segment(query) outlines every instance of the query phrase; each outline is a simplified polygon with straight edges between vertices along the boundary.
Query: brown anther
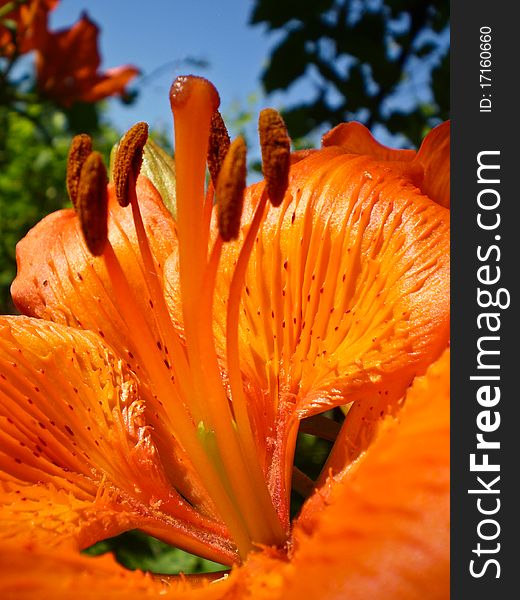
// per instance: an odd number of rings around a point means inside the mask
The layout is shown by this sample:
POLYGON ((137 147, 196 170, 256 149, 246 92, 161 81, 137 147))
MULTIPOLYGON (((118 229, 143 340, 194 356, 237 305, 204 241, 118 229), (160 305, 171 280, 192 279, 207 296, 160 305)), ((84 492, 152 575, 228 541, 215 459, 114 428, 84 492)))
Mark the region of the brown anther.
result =
POLYGON ((128 187, 131 174, 135 183, 141 169, 144 147, 148 138, 148 124, 144 122, 139 122, 127 131, 121 140, 118 146, 114 166, 113 175, 116 198, 118 202, 122 207, 126 207, 130 202, 130 196, 128 187))
POLYGON ((290 139, 284 122, 281 116, 276 110, 267 108, 261 111, 258 125, 262 156, 262 166, 267 192, 272 205, 276 207, 280 205, 287 189, 290 163, 290 139))
POLYGON ((240 230, 240 222, 243 206, 244 191, 246 184, 246 145, 243 137, 238 137, 231 144, 221 167, 216 186, 216 195, 219 233, 224 241, 229 241, 237 238, 240 230))
POLYGON ((100 153, 92 152, 85 161, 81 170, 77 196, 77 211, 86 245, 93 256, 100 256, 103 252, 108 236, 107 218, 108 206, 107 185, 108 181, 106 168, 100 153))
POLYGON ((76 209, 77 203, 77 199, 81 170, 87 158, 92 151, 92 141, 89 135, 85 134, 79 134, 74 137, 71 143, 68 155, 66 174, 66 186, 72 204, 76 209))
POLYGON ((213 115, 211 121, 211 125, 208 146, 208 153, 207 158, 208 166, 213 186, 216 187, 219 173, 226 155, 230 146, 230 138, 223 119, 218 109, 213 115))

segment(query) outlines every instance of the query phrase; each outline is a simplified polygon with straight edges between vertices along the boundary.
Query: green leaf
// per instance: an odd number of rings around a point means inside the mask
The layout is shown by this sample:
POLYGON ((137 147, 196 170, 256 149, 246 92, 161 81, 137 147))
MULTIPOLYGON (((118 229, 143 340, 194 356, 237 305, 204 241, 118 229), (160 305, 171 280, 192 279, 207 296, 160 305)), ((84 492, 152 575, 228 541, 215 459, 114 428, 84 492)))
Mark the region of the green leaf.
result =
POLYGON ((262 76, 262 81, 264 89, 268 93, 278 89, 285 89, 291 85, 294 81, 304 75, 308 66, 308 54, 306 48, 306 43, 308 39, 307 33, 305 29, 298 28, 290 30, 284 38, 272 52, 270 61, 262 76))
POLYGON ((301 0, 285 0, 281 2, 278 0, 256 0, 250 19, 250 24, 266 23, 271 31, 272 30, 284 27, 288 22, 296 20, 305 23, 318 18, 320 14, 330 10, 334 4, 334 0, 315 0, 302 2, 301 0))
POLYGON ((141 173, 147 177, 154 185, 160 194, 166 207, 172 215, 175 220, 176 216, 176 179, 174 159, 170 156, 158 145, 153 140, 149 138, 144 149, 143 160, 141 169, 141 173))
POLYGON ((112 551, 119 563, 132 570, 138 569, 164 575, 183 573, 206 573, 226 570, 225 566, 199 557, 169 545, 155 538, 138 531, 134 530, 100 542, 83 551, 84 554, 91 556, 98 556, 112 551))

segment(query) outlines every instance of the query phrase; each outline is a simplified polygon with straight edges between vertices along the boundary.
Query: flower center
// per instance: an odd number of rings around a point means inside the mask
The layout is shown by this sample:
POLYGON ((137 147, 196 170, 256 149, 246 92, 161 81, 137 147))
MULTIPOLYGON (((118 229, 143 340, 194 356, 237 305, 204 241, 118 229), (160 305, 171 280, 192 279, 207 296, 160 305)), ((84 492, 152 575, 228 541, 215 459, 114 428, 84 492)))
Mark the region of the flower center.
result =
POLYGON ((69 161, 68 186, 74 199, 88 248, 103 260, 120 303, 123 316, 138 336, 138 360, 153 382, 154 392, 165 409, 170 430, 191 461, 206 491, 234 541, 242 558, 257 544, 281 545, 287 536, 268 489, 257 440, 253 432, 240 364, 238 327, 240 303, 248 262, 269 200, 276 206, 282 201, 287 186, 290 144, 283 121, 274 110, 263 111, 259 123, 266 188, 257 206, 239 252, 230 285, 227 301, 225 357, 218 357, 213 334, 213 307, 215 284, 223 244, 238 237, 244 196, 246 169, 246 147, 241 137, 231 143, 218 110, 219 96, 212 84, 199 77, 179 77, 172 86, 170 96, 175 125, 175 143, 178 257, 180 294, 183 323, 182 339, 172 320, 165 298, 162 278, 153 257, 135 188, 147 135, 147 125, 139 123, 125 135, 119 146, 114 169, 115 196, 123 207, 130 204, 149 295, 162 340, 159 344, 138 307, 138 302, 107 235, 106 216, 106 174, 98 156, 84 139, 73 143, 69 161), (216 198, 218 234, 212 235, 210 226, 216 198), (223 380, 221 362, 225 359, 228 381, 223 380), (207 161, 212 179, 205 190, 207 161), (161 351, 167 348, 168 359, 161 351))

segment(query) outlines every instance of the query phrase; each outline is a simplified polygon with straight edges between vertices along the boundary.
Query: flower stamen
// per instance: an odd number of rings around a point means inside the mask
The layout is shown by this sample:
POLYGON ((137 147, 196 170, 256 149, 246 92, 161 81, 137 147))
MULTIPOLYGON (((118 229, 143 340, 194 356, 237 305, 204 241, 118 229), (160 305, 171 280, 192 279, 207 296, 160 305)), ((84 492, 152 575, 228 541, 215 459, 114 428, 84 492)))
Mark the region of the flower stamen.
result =
POLYGON ((239 137, 232 143, 222 164, 218 178, 216 189, 218 216, 218 227, 220 235, 224 241, 228 242, 238 237, 243 206, 244 191, 246 186, 246 146, 243 138, 239 137))
POLYGON ((185 394, 189 384, 188 365, 177 334, 174 330, 164 297, 164 293, 151 250, 136 194, 136 181, 141 168, 144 149, 148 136, 148 124, 141 122, 135 125, 125 134, 118 147, 114 165, 114 185, 117 199, 122 208, 130 204, 140 252, 144 267, 143 273, 151 299, 153 303, 159 327, 164 339, 164 345, 171 349, 174 366, 179 382, 185 394))
POLYGON ((124 208, 130 203, 132 195, 135 195, 135 182, 141 168, 144 147, 148 138, 148 125, 144 122, 139 122, 127 131, 119 144, 114 165, 114 184, 117 202, 124 208))
POLYGON ((212 183, 216 188, 219 173, 230 146, 230 138, 226 126, 218 109, 212 116, 209 140, 207 161, 212 183))
MULTIPOLYGON (((165 410, 171 430, 193 464, 211 497, 222 513, 237 546, 243 549, 244 556, 252 545, 237 507, 218 471, 200 440, 194 425, 198 420, 194 405, 186 400, 194 397, 193 390, 185 387, 193 384, 185 354, 168 312, 137 199, 135 178, 140 167, 140 155, 144 141, 141 135, 141 144, 134 144, 134 149, 130 152, 126 143, 121 146, 128 160, 116 159, 118 166, 126 165, 127 171, 124 185, 125 205, 130 202, 143 266, 143 273, 147 287, 154 304, 154 314, 163 342, 162 347, 169 347, 173 363, 166 368, 152 330, 141 311, 140 306, 112 244, 107 239, 107 180, 106 171, 100 153, 92 153, 83 166, 78 198, 78 213, 89 251, 96 256, 102 256, 124 322, 132 325, 134 349, 153 383, 155 394, 164 400, 161 404, 165 410), (104 245, 98 247, 91 239, 101 226, 105 228, 104 245), (100 193, 104 201, 104 211, 98 210, 100 203, 95 201, 100 193)), ((132 133, 126 138, 136 141, 132 133)))
POLYGON ((86 160, 92 151, 92 139, 86 134, 79 134, 74 137, 71 143, 68 156, 66 174, 66 186, 72 204, 76 209, 77 203, 77 199, 80 177, 82 168, 86 160))
POLYGON ((285 124, 281 116, 276 110, 268 108, 261 111, 258 126, 262 156, 262 167, 268 193, 271 204, 276 207, 280 205, 287 189, 290 163, 290 141, 285 124))
POLYGON ((102 156, 97 152, 91 152, 81 168, 81 173, 77 192, 76 207, 82 230, 89 251, 95 256, 100 256, 103 252, 108 237, 107 218, 108 203, 107 188, 108 178, 102 156))
MULTIPOLYGON (((140 122, 127 132, 119 144, 114 165, 114 184, 116 199, 122 208, 130 205, 142 264, 141 270, 153 309, 152 324, 145 316, 120 261, 117 250, 107 239, 107 218, 106 170, 99 153, 91 152, 81 170, 78 198, 78 212, 89 250, 96 256, 102 256, 123 320, 130 324, 134 350, 148 375, 173 435, 189 458, 243 558, 256 543, 278 545, 286 539, 282 515, 277 514, 266 480, 261 452, 253 433, 241 376, 238 337, 239 310, 248 262, 270 198, 273 203, 280 202, 285 193, 289 145, 285 143, 286 129, 277 113, 267 112, 260 127, 263 153, 267 158, 270 182, 258 205, 239 254, 229 293, 227 316, 227 358, 230 378, 228 388, 222 378, 213 332, 213 302, 223 243, 238 238, 246 183, 246 144, 240 137, 230 145, 225 126, 217 110, 219 99, 215 88, 203 78, 181 77, 174 82, 171 92, 171 103, 175 121, 177 226, 180 293, 185 341, 181 340, 167 305, 160 267, 155 261, 137 196, 136 186, 149 127, 140 122), (219 234, 210 245, 210 226, 214 194, 217 199, 217 221, 219 234), (205 191, 206 161, 216 184, 216 193, 211 180, 205 191), (163 360, 161 348, 169 348, 171 360, 163 360), (282 182, 273 181, 282 172, 282 182)), ((89 140, 82 140, 74 151, 72 165, 79 163, 89 140)))

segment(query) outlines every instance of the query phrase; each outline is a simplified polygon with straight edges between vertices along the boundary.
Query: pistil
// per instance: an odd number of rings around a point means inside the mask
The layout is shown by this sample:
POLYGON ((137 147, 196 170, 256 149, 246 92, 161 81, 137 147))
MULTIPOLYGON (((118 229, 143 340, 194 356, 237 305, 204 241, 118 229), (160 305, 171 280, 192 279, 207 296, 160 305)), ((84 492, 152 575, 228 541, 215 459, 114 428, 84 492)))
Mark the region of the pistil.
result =
POLYGON ((220 374, 213 341, 212 322, 212 302, 215 276, 219 261, 221 239, 235 237, 238 233, 245 179, 245 148, 243 141, 237 140, 232 144, 220 169, 217 184, 217 197, 221 235, 210 256, 208 269, 197 251, 197 244, 202 241, 205 250, 208 246, 209 237, 204 231, 192 236, 181 227, 193 224, 203 208, 200 191, 203 187, 205 170, 199 167, 205 163, 212 116, 217 108, 214 104, 216 92, 211 84, 199 78, 177 80, 172 87, 171 100, 175 123, 179 252, 182 303, 186 343, 196 394, 205 408, 204 431, 214 433, 218 455, 214 458, 223 466, 225 479, 229 482, 229 492, 235 500, 246 525, 251 541, 266 544, 278 544, 283 542, 284 536, 266 487, 257 458, 250 453, 244 454, 237 428, 220 374), (196 123, 200 137, 195 145, 193 128, 188 125, 196 123), (183 212, 190 211, 190 216, 183 212))

